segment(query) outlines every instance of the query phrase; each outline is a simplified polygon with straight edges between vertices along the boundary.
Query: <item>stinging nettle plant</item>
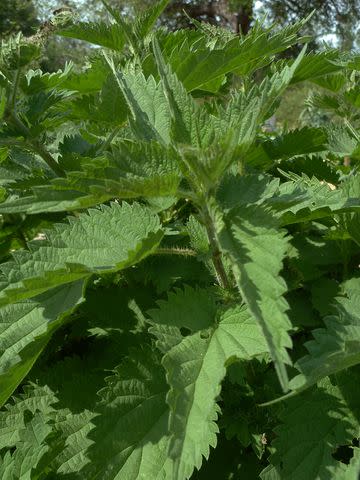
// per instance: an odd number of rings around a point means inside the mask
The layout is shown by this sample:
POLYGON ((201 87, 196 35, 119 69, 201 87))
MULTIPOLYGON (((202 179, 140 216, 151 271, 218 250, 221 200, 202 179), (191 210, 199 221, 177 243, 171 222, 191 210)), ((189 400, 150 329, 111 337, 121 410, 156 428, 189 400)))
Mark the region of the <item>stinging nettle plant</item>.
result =
POLYGON ((125 20, 105 3, 112 23, 85 23, 63 12, 29 40, 19 36, 2 43, 0 63, 0 210, 2 226, 0 233, 0 434, 1 478, 5 480, 55 479, 150 480, 220 479, 304 480, 326 479, 357 480, 360 468, 359 437, 359 395, 354 387, 360 381, 360 259, 359 94, 360 57, 331 50, 312 54, 304 46, 294 60, 279 56, 291 47, 308 42, 300 33, 307 19, 281 29, 256 24, 245 38, 216 27, 194 22, 194 29, 171 32, 153 27, 168 1, 162 0, 134 20, 125 20), (331 121, 321 127, 307 126, 294 131, 268 132, 263 125, 276 111, 285 90, 304 80, 315 85, 317 93, 308 102, 311 108, 331 110, 331 121), (82 71, 68 63, 62 72, 44 73, 35 67, 43 44, 52 33, 97 45, 82 71))

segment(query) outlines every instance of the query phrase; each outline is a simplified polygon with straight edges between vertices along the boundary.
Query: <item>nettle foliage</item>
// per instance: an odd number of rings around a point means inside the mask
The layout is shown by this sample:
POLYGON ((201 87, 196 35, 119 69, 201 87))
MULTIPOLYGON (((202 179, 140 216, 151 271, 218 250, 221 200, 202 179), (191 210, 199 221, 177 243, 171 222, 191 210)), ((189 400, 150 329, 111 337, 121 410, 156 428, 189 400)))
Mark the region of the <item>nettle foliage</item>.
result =
POLYGON ((126 21, 110 8, 111 24, 83 23, 69 17, 56 20, 28 41, 18 37, 2 44, 0 83, 1 272, 0 281, 0 475, 3 480, 58 479, 146 480, 223 479, 357 480, 360 467, 359 443, 360 412, 357 388, 360 380, 360 225, 359 58, 332 50, 314 54, 303 49, 295 60, 282 60, 276 55, 308 39, 299 36, 305 21, 280 29, 258 25, 244 38, 197 22, 194 29, 174 32, 152 29, 167 1, 160 1, 135 21, 126 21), (311 99, 315 106, 334 109, 334 122, 321 128, 308 126, 295 131, 269 132, 264 127, 288 87, 303 80, 322 86, 324 94, 311 99), (82 71, 69 64, 59 73, 44 73, 34 67, 46 35, 53 33, 84 40, 97 46, 82 71))

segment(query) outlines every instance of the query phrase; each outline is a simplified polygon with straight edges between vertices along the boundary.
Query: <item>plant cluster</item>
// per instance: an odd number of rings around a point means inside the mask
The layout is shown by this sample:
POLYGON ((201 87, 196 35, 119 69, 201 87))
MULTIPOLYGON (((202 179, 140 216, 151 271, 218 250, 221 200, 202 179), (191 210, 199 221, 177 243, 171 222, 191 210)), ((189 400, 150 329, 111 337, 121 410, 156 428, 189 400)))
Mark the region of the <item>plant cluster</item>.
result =
POLYGON ((360 57, 332 50, 314 54, 303 48, 296 59, 279 60, 276 55, 308 39, 300 35, 306 19, 281 30, 256 24, 248 35, 242 38, 220 28, 196 23, 196 29, 171 32, 152 28, 168 1, 161 0, 134 21, 126 21, 108 6, 113 23, 86 23, 62 17, 50 25, 58 34, 94 43, 93 56, 80 72, 69 63, 62 71, 49 74, 33 68, 42 46, 36 37, 26 41, 19 36, 2 43, 0 59, 0 180, 1 184, 0 277, 0 475, 3 480, 116 480, 256 479, 269 480, 357 480, 360 467, 359 431, 360 281, 359 71, 360 57), (305 80, 320 85, 324 93, 312 99, 312 106, 331 108, 334 122, 320 127, 307 126, 294 131, 267 132, 263 123, 275 113, 285 89, 305 80))

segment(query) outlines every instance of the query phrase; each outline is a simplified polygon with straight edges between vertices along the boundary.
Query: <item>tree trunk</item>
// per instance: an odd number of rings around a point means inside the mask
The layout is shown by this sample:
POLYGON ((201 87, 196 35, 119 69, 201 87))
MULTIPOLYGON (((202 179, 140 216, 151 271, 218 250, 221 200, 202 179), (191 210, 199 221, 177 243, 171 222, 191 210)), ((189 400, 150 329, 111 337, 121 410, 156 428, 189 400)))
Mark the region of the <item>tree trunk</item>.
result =
POLYGON ((240 6, 237 12, 232 11, 229 6, 229 0, 216 0, 212 2, 212 8, 214 9, 218 16, 225 20, 225 23, 231 26, 234 32, 239 34, 246 35, 250 29, 253 11, 253 7, 252 3, 245 2, 248 4, 240 6))
POLYGON ((253 12, 253 7, 254 6, 250 5, 248 6, 244 6, 240 7, 239 11, 236 15, 237 22, 236 29, 235 28, 236 33, 242 33, 240 34, 245 35, 249 32, 251 24, 253 12))

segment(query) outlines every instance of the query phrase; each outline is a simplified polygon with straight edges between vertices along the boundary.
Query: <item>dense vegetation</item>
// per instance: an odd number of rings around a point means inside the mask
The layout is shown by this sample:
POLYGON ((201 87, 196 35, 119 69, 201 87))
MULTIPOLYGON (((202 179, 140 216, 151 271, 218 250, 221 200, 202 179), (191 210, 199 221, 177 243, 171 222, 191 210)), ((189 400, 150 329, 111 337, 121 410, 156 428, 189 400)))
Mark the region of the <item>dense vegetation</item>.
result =
POLYGON ((245 38, 211 25, 195 23, 197 29, 172 31, 152 28, 168 1, 161 0, 134 21, 125 20, 109 7, 113 24, 75 22, 64 11, 28 40, 18 36, 2 43, 0 81, 1 274, 0 287, 0 476, 3 480, 62 479, 141 480, 229 479, 296 480, 358 480, 360 413, 358 387, 360 376, 360 265, 359 86, 360 57, 331 50, 313 54, 304 46, 295 60, 278 59, 279 54, 310 39, 300 36, 306 20, 281 29, 256 24, 245 38), (317 93, 308 101, 309 110, 331 112, 332 123, 290 131, 268 132, 263 124, 274 114, 285 91, 306 80, 317 85, 317 93), (54 34, 84 40, 97 46, 81 72, 68 63, 62 71, 50 74, 33 67, 49 37, 54 34))

